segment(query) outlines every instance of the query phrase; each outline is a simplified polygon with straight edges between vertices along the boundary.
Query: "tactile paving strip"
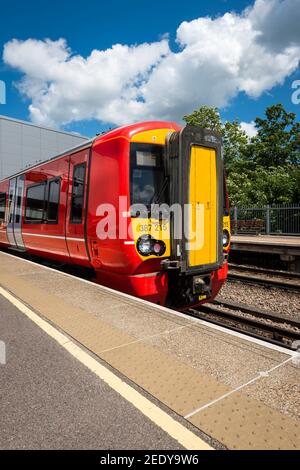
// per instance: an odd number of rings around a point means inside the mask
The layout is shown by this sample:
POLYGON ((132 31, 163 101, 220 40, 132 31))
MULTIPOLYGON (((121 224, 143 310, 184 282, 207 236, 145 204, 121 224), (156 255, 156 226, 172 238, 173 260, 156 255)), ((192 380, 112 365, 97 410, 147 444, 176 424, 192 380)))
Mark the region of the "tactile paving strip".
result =
POLYGON ((53 295, 49 295, 35 286, 34 290, 23 278, 19 279, 14 276, 1 273, 0 278, 1 284, 12 290, 21 299, 65 331, 129 378, 180 414, 184 414, 193 409, 231 390, 209 376, 201 373, 152 347, 146 345, 141 342, 135 343, 136 339, 90 315, 85 311, 76 308, 56 299, 53 295))
POLYGON ((210 407, 204 409, 189 419, 195 425, 224 444, 231 449, 257 450, 269 449, 294 450, 300 448, 300 433, 299 424, 290 418, 272 409, 242 393, 234 393, 234 394, 222 400, 210 407))
MULTIPOLYGON (((0 283, 35 310, 80 342, 122 373, 175 411, 183 416, 204 406, 202 411, 195 413, 189 420, 195 425, 230 448, 242 449, 247 448, 265 449, 274 448, 300 448, 298 422, 252 398, 243 393, 234 393, 206 408, 207 404, 221 397, 231 389, 207 374, 203 374, 172 356, 160 351, 157 347, 146 344, 121 330, 92 316, 87 309, 76 308, 53 294, 46 293, 44 289, 39 289, 32 281, 26 280, 26 272, 25 262, 18 260, 18 264, 21 269, 15 274, 10 268, 6 272, 0 271, 0 283)), ((123 299, 114 295, 110 297, 116 305, 116 309, 122 308, 123 299)), ((66 279, 62 274, 48 271, 49 278, 60 277, 62 285, 66 279)), ((5 265, 14 264, 13 258, 8 262, 5 256, 5 265)), ((33 271, 41 270, 45 275, 45 270, 36 266, 33 271)), ((109 298, 110 294, 104 291, 102 296, 109 298)), ((78 278, 78 288, 82 288, 82 283, 78 278)), ((149 315, 149 306, 145 310, 149 315)), ((156 314, 154 307, 151 314, 156 314)))
POLYGON ((180 362, 174 358, 165 354, 153 347, 141 343, 137 343, 100 355, 103 359, 168 406, 179 414, 184 415, 191 410, 203 405, 212 400, 229 391, 230 389, 210 376, 199 372, 195 369, 180 362))
POLYGON ((12 275, 7 275, 1 272, 0 275, 0 281, 2 285, 12 292, 24 302, 32 307, 36 311, 68 333, 71 336, 84 344, 89 349, 90 349, 98 355, 101 351, 134 342, 136 338, 127 334, 104 322, 90 315, 85 311, 70 305, 52 295, 48 295, 44 290, 41 290, 29 283, 23 278, 18 278, 12 275))

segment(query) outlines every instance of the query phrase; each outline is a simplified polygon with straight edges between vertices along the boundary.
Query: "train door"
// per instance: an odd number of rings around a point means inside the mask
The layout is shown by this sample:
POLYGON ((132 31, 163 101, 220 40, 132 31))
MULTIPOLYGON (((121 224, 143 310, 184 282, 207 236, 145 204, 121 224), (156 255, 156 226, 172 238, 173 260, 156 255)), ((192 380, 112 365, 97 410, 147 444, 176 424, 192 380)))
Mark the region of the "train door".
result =
POLYGON ((87 186, 89 159, 89 149, 87 149, 70 156, 69 175, 69 183, 68 200, 66 224, 66 239, 69 253, 72 260, 77 263, 84 265, 89 266, 89 257, 86 240, 86 222, 87 200, 87 186))
POLYGON ((171 183, 170 188, 170 204, 179 204, 184 211, 180 226, 178 222, 176 227, 173 217, 171 226, 172 246, 171 260, 177 264, 181 271, 187 274, 194 274, 209 272, 220 268, 223 263, 223 248, 222 243, 223 221, 223 169, 221 137, 217 133, 194 126, 187 126, 179 132, 174 132, 169 138, 167 152, 167 170, 169 174, 171 183))
POLYGON ((16 242, 15 240, 13 227, 14 217, 15 195, 16 182, 16 178, 10 180, 9 184, 8 201, 8 210, 7 231, 7 235, 8 241, 10 245, 15 247, 16 246, 16 242))
POLYGON ((24 183, 25 179, 24 174, 20 176, 12 179, 9 184, 9 208, 8 213, 7 236, 8 240, 11 246, 24 251, 25 247, 22 235, 22 212, 24 193, 24 183))

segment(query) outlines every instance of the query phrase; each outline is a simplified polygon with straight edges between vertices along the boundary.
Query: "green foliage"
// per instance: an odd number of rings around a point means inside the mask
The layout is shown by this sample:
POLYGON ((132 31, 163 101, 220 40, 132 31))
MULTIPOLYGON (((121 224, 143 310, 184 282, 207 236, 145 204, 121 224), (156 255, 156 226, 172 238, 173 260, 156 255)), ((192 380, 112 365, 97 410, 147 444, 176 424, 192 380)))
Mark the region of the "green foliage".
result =
POLYGON ((257 135, 251 140, 250 149, 250 153, 257 164, 267 168, 278 165, 295 164, 300 163, 300 124, 295 122, 296 114, 286 112, 282 104, 277 104, 266 109, 266 119, 256 118, 255 122, 257 130, 257 135))
POLYGON ((299 202, 300 200, 300 165, 292 167, 291 171, 293 176, 294 182, 294 187, 293 202, 299 202))
POLYGON ((218 109, 205 106, 201 107, 190 115, 183 118, 187 123, 218 131, 223 136, 225 166, 227 171, 227 183, 231 204, 242 206, 300 202, 300 123, 295 121, 296 117, 294 113, 288 113, 280 103, 266 109, 264 119, 257 117, 255 121, 257 135, 250 139, 241 128, 238 120, 222 123, 218 109))
POLYGON ((228 174, 235 169, 240 168, 246 167, 248 163, 245 158, 246 152, 247 147, 249 143, 248 138, 246 134, 241 128, 239 122, 236 120, 232 122, 228 121, 222 126, 222 133, 224 149, 224 158, 225 164, 228 174))
POLYGON ((199 108, 189 115, 184 116, 183 118, 188 124, 193 125, 198 125, 204 128, 212 130, 221 133, 222 131, 222 126, 219 112, 218 108, 208 106, 204 105, 199 108))
POLYGON ((292 172, 283 167, 271 167, 268 169, 258 166, 255 170, 241 173, 231 172, 227 179, 227 185, 230 196, 231 205, 244 206, 255 205, 262 206, 268 204, 288 203, 293 202, 293 197, 296 190, 296 182, 292 172))

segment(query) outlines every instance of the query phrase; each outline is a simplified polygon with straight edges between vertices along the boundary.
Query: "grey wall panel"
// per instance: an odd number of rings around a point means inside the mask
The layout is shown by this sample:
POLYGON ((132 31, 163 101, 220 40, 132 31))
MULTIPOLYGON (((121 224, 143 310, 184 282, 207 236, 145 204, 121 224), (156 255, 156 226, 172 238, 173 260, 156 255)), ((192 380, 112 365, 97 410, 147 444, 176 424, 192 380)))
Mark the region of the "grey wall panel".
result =
POLYGON ((81 136, 41 127, 28 123, 0 116, 0 180, 29 166, 52 157, 70 148, 81 144, 88 139, 81 136))

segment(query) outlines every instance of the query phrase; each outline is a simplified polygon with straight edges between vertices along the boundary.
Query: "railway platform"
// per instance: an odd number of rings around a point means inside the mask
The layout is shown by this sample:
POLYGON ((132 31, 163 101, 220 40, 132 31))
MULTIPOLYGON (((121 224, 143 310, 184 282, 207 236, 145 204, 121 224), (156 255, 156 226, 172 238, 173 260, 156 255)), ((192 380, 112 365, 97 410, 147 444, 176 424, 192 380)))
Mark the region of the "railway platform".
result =
MULTIPOLYGON (((129 296, 38 264, 0 252, 0 309, 5 301, 13 305, 20 318, 15 321, 16 335, 23 336, 23 342, 28 343, 29 339, 20 319, 26 316, 78 361, 78 375, 83 365, 106 383, 106 387, 99 387, 98 404, 107 400, 108 387, 117 392, 111 400, 115 400, 117 408, 120 397, 129 402, 157 428, 170 436, 169 446, 173 446, 175 440, 179 448, 202 449, 224 448, 229 449, 300 449, 300 366, 299 353, 211 324, 129 296)), ((116 438, 122 440, 122 434, 126 436, 133 420, 138 420, 138 416, 131 416, 130 420, 122 422, 116 438)), ((96 435, 103 427, 103 421, 94 421, 91 413, 89 423, 96 435)), ((30 385, 31 394, 35 393, 42 384, 38 382, 30 385)), ((69 405, 66 397, 62 396, 61 410, 69 405)), ((44 387, 39 399, 44 400, 48 389, 44 387)), ((52 349, 45 346, 44 353, 51 357, 52 349)), ((108 414, 104 421, 117 418, 108 414)), ((3 407, 4 415, 9 412, 9 408, 3 407)), ((14 374, 23 374, 16 367, 14 374)), ((75 409, 75 414, 80 420, 80 413, 75 409)), ((39 434, 41 440, 44 432, 40 429, 39 434)), ((79 390, 84 401, 84 390, 79 390)), ((145 447, 153 445, 146 440, 145 447)), ((20 394, 22 389, 23 378, 20 382, 20 394)), ((16 340, 11 336, 10 345, 16 340)), ((0 310, 0 318, 6 313, 0 310)), ((69 380, 62 375, 61 380, 69 380)))
POLYGON ((288 236, 266 235, 232 235, 231 250, 237 252, 243 252, 279 255, 281 260, 287 262, 289 270, 300 272, 300 236, 288 236))

